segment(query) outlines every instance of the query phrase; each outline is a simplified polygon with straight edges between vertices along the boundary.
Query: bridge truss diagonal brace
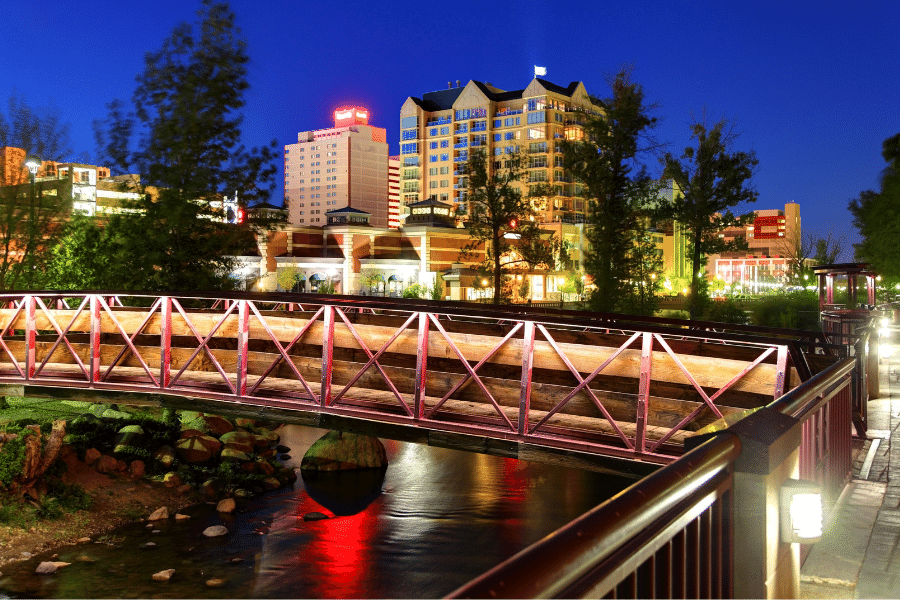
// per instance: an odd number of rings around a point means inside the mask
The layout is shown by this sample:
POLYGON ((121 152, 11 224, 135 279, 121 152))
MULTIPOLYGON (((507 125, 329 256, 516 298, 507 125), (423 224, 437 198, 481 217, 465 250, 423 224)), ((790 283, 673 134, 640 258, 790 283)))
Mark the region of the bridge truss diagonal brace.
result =
POLYGON ((86 380, 89 380, 89 374, 88 370, 70 343, 66 336, 78 316, 83 310, 87 303, 87 298, 83 299, 78 310, 64 330, 58 324, 50 311, 39 297, 34 297, 42 312, 54 328, 57 334, 56 340, 42 362, 40 366, 36 368, 34 376, 39 375, 61 343, 65 344, 74 360, 81 370, 86 380))
POLYGON ((477 369, 487 362, 516 332, 524 326, 524 322, 518 322, 497 345, 482 358, 477 365, 473 368, 435 316, 429 315, 431 320, 449 346, 457 356, 469 374, 464 377, 429 411, 427 418, 431 418, 438 409, 465 383, 472 378, 491 403, 494 409, 507 425, 512 432, 518 429, 503 412, 496 400, 476 373, 477 369))
POLYGON ((309 385, 290 358, 288 353, 295 344, 300 340, 323 313, 325 307, 320 307, 316 313, 311 317, 286 347, 282 346, 269 325, 254 303, 249 303, 251 309, 256 318, 278 350, 279 355, 266 369, 247 393, 252 396, 264 381, 278 365, 281 361, 285 361, 289 368, 301 383, 311 399, 315 401, 316 397, 309 385))
POLYGON ((609 357, 594 370, 587 378, 583 378, 550 334, 543 325, 538 325, 538 328, 578 382, 577 386, 570 392, 537 423, 529 430, 532 434, 560 410, 578 393, 582 390, 586 392, 628 449, 634 449, 634 445, 589 386, 590 382, 604 369, 610 364, 640 336, 641 332, 636 332, 609 357))
MULTIPOLYGON (((341 309, 333 308, 348 328, 351 334, 368 357, 368 361, 350 380, 329 404, 334 406, 344 395, 362 376, 368 368, 374 365, 382 376, 399 403, 405 410, 408 416, 413 417, 413 411, 405 401, 393 382, 378 362, 378 359, 410 325, 416 318, 416 313, 412 313, 405 322, 381 348, 374 355, 369 349, 365 342, 347 318, 341 309)), ((333 344, 333 324, 331 340, 333 344)))
POLYGON ((237 303, 231 304, 224 313, 220 319, 205 338, 199 334, 190 319, 181 306, 180 303, 173 299, 173 305, 178 311, 193 334, 199 343, 198 347, 194 351, 176 375, 172 378, 171 385, 175 384, 187 368, 201 351, 205 351, 207 355, 217 370, 232 394, 236 394, 237 390, 215 356, 210 350, 208 346, 209 342, 218 330, 237 307, 237 303))
POLYGON ((128 335, 102 296, 98 296, 99 303, 103 309, 108 315, 120 333, 126 345, 109 365, 101 377, 99 381, 106 381, 113 369, 129 350, 139 362, 142 367, 153 382, 155 386, 159 387, 159 382, 154 376, 146 362, 135 347, 133 342, 136 338, 143 330, 161 304, 162 299, 157 299, 149 309, 143 320, 138 327, 133 335, 129 336, 128 335))
MULTIPOLYGON (((25 306, 25 302, 14 302, 15 312, 0 334, 0 344, 10 359, 11 362, 21 377, 26 380, 29 379, 27 367, 27 356, 26 359, 26 368, 23 370, 18 361, 8 347, 4 339, 11 329, 13 324, 24 310, 25 306)), ((28 351, 26 343, 26 353, 28 351)), ((26 337, 27 339, 27 330, 26 337)))
MULTIPOLYGON (((701 404, 688 414, 665 435, 651 448, 651 453, 664 443, 676 432, 682 429, 698 415, 704 407, 710 407, 718 418, 722 418, 722 414, 715 405, 716 400, 770 355, 778 349, 779 354, 778 358, 779 372, 787 365, 787 346, 768 347, 756 359, 711 396, 707 395, 674 354, 662 338, 658 338, 660 342, 704 400, 701 404)), ((776 380, 776 391, 779 384, 776 380)), ((776 397, 780 397, 780 392, 776 397)))

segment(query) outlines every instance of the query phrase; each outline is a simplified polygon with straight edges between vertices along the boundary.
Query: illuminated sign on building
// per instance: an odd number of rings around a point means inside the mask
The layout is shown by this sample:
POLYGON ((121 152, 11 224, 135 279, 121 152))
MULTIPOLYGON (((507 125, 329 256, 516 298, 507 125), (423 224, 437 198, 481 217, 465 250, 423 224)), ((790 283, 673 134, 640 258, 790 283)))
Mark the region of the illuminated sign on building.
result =
POLYGON ((785 219, 783 216, 759 216, 754 220, 753 229, 753 235, 754 239, 775 239, 780 237, 784 237, 785 219))
POLYGON ((368 125, 369 111, 366 107, 352 106, 339 107, 334 112, 334 117, 335 127, 343 127, 351 125, 368 125))

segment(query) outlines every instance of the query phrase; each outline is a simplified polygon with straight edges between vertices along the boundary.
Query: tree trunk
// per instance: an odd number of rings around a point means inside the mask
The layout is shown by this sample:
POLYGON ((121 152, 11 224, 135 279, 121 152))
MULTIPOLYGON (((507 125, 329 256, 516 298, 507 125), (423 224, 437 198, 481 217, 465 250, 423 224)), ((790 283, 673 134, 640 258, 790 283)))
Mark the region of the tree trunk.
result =
POLYGON ((26 427, 36 433, 25 437, 25 455, 22 469, 22 473, 12 485, 11 489, 17 489, 24 493, 34 486, 41 477, 57 459, 65 436, 66 420, 55 420, 46 443, 42 444, 43 439, 38 425, 31 425, 26 427))

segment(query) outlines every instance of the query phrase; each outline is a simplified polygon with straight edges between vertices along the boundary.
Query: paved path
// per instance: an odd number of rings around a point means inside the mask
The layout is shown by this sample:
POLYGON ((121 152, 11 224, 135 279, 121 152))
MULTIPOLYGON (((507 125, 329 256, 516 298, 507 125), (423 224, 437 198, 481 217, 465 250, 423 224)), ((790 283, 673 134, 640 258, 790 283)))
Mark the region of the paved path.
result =
POLYGON ((889 382, 888 371, 890 361, 900 368, 900 357, 886 360, 880 371, 880 398, 868 402, 869 432, 854 465, 854 476, 838 503, 836 516, 827 526, 823 540, 814 546, 801 570, 801 597, 806 598, 900 598, 900 382, 889 382))

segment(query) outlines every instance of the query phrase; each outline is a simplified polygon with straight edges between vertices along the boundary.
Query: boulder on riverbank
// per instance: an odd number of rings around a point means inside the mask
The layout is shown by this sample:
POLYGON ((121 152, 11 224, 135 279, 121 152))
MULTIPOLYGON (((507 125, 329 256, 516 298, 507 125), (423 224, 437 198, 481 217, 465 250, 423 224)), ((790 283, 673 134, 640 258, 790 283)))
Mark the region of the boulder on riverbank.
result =
POLYGON ((369 436, 337 431, 329 431, 312 445, 302 459, 301 470, 309 470, 328 471, 378 468, 387 467, 387 459, 385 447, 378 438, 369 436))

